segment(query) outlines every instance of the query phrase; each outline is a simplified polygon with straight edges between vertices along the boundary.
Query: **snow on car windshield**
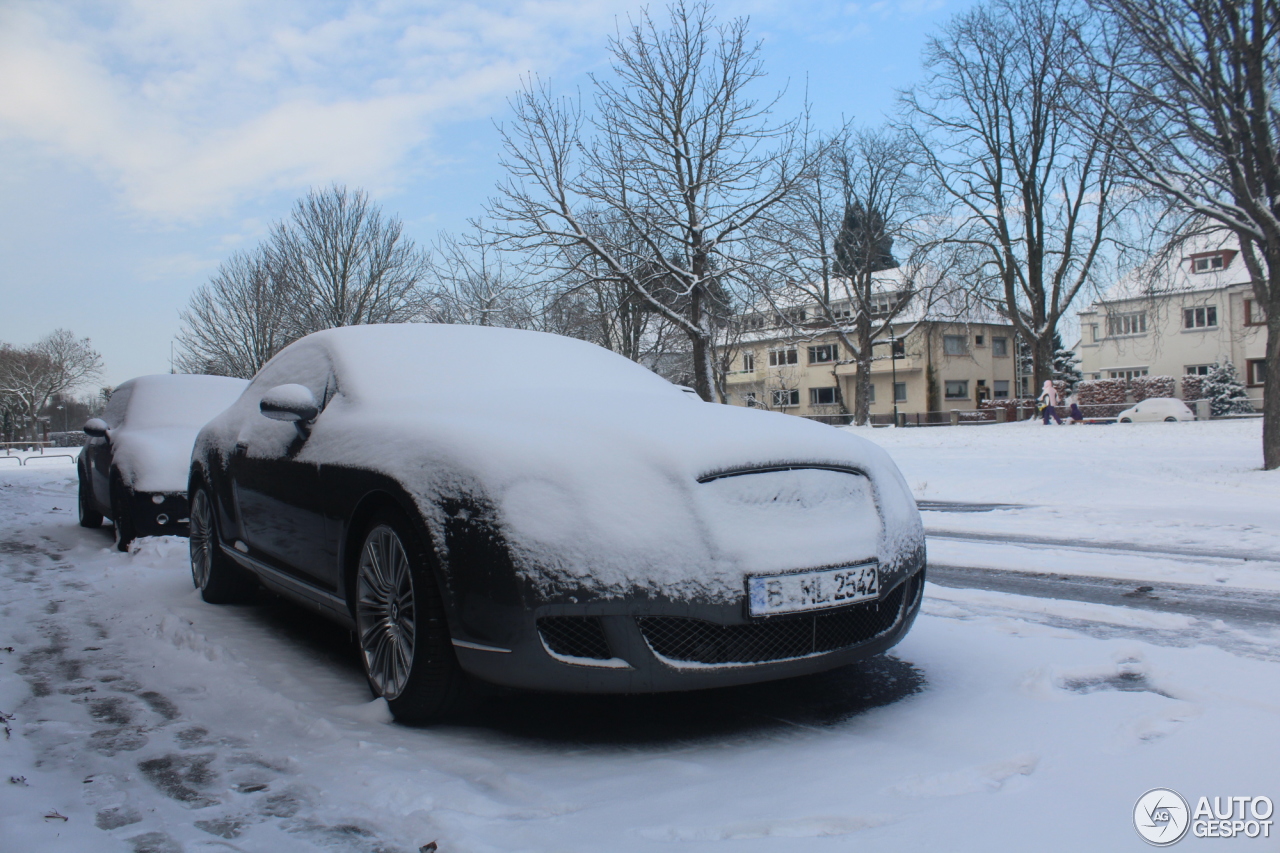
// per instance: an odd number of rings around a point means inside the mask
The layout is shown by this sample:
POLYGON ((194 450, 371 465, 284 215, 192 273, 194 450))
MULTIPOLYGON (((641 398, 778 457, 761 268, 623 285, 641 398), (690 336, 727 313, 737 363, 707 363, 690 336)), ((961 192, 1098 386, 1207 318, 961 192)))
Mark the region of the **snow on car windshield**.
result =
POLYGON ((228 377, 180 374, 163 374, 139 377, 133 381, 133 388, 124 422, 128 429, 147 429, 167 427, 185 427, 197 429, 234 403, 248 384, 245 380, 228 377))

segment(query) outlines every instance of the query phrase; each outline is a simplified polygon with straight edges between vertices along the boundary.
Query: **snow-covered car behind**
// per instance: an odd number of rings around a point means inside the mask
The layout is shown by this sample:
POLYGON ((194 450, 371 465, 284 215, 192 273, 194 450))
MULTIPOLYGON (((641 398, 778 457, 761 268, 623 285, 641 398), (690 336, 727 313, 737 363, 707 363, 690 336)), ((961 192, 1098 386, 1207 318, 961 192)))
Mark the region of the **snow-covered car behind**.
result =
POLYGON ((92 528, 100 526, 104 516, 114 521, 118 548, 125 551, 136 536, 171 534, 186 535, 188 511, 186 485, 191 453, 196 434, 202 426, 233 403, 249 384, 246 380, 216 376, 178 374, 143 376, 124 382, 113 391, 101 418, 90 419, 83 428, 90 438, 77 458, 79 485, 78 502, 80 525, 92 528))
POLYGON ((1182 400, 1175 398, 1149 398, 1140 402, 1134 406, 1119 413, 1118 418, 1119 423, 1144 422, 1165 422, 1190 421, 1195 419, 1195 414, 1182 400))
POLYGON ((290 345, 262 369, 239 401, 202 430, 193 453, 190 484, 192 576, 207 601, 235 601, 259 581, 355 629, 370 684, 401 720, 426 721, 446 714, 468 675, 508 686, 575 691, 634 692, 677 690, 775 679, 837 667, 883 651, 902 639, 919 609, 925 566, 923 527, 915 503, 895 465, 880 448, 854 435, 792 416, 705 403, 635 363, 586 342, 530 331, 415 324, 350 327, 319 332, 290 345))

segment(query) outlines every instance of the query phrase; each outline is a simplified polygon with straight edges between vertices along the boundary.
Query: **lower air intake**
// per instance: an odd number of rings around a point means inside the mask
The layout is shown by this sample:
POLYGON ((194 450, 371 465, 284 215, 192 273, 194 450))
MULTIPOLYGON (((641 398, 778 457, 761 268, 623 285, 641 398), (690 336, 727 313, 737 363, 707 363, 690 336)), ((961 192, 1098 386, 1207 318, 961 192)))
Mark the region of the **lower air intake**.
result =
POLYGON ((721 625, 697 619, 681 617, 642 617, 637 619, 641 631, 651 649, 660 656, 675 661, 708 664, 749 664, 790 659, 834 651, 863 643, 889 630, 899 619, 906 584, 901 584, 880 602, 872 602, 833 612, 771 618, 766 621, 739 625, 721 625))
POLYGON ((608 660, 612 657, 600 618, 592 616, 583 617, 573 616, 540 617, 537 621, 537 627, 547 648, 556 654, 568 657, 608 660))

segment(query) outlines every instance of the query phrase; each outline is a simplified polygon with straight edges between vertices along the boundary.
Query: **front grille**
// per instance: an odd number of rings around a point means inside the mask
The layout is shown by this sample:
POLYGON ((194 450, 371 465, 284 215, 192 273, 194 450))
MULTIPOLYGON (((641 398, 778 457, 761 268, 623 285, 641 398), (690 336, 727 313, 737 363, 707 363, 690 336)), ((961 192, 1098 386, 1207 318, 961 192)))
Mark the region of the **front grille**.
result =
POLYGON ((561 656, 606 660, 612 657, 600 618, 592 616, 583 617, 573 616, 553 616, 538 618, 537 627, 547 648, 561 656))
POLYGON ((865 642, 888 630, 896 623, 902 603, 905 584, 901 584, 880 602, 872 602, 833 612, 771 618, 766 621, 739 625, 721 625, 697 619, 681 617, 641 617, 636 620, 651 650, 669 660, 710 664, 754 663, 789 659, 838 650, 865 642))

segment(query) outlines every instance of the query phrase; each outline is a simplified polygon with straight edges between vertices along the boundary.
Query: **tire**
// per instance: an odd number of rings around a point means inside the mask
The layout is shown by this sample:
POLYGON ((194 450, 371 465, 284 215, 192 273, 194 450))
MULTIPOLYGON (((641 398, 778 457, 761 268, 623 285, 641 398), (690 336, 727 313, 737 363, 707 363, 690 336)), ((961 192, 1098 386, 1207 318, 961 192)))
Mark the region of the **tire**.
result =
POLYGON ((241 602, 250 598, 256 589, 256 579, 226 556, 220 549, 212 500, 206 488, 198 487, 191 500, 189 530, 189 545, 193 583, 206 603, 221 604, 241 602))
POLYGON ((112 478, 110 487, 112 515, 115 531, 115 541, 117 549, 122 552, 127 552, 131 544, 136 537, 136 530, 129 509, 129 502, 127 493, 118 475, 112 478))
POLYGON ((1130 423, 1132 422, 1130 418, 1122 418, 1118 421, 1121 423, 1130 423))
POLYGON ((95 510, 90 503, 89 489, 85 479, 82 474, 78 478, 78 519, 80 527, 92 529, 100 528, 104 519, 103 515, 95 510))
POLYGON ((383 509, 370 519, 357 562, 354 589, 354 613, 362 663, 373 694, 385 698, 395 719, 402 723, 420 725, 440 721, 461 707, 467 682, 454 654, 440 593, 431 569, 431 559, 407 518, 397 510, 383 509))
POLYGON ((1178 418, 1170 416, 1165 418, 1165 422, 1177 422, 1178 418))

